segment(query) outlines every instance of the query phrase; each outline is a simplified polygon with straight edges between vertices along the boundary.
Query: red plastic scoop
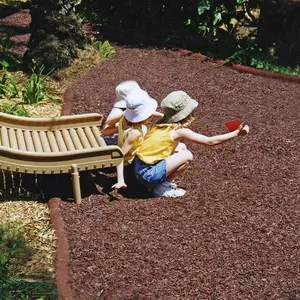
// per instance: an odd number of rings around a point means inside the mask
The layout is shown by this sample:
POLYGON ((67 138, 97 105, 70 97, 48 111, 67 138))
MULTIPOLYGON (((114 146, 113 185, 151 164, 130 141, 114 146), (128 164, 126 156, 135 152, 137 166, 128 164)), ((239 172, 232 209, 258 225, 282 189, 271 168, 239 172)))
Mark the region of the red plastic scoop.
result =
POLYGON ((232 120, 224 123, 227 128, 229 131, 233 131, 237 129, 239 129, 237 128, 241 125, 241 121, 239 120, 232 120))

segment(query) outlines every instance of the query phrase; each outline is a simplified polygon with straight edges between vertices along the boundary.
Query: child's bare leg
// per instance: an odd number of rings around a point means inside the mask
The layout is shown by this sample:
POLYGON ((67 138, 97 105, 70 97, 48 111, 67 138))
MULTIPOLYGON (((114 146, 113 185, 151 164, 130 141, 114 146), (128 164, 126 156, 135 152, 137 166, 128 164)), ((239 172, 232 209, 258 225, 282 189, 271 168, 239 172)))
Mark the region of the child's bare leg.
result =
POLYGON ((178 152, 173 154, 169 157, 166 160, 167 178, 170 182, 182 172, 185 170, 189 162, 193 160, 193 156, 191 152, 188 150, 182 150, 178 152))
POLYGON ((176 177, 179 177, 182 172, 188 167, 189 163, 189 162, 184 163, 186 164, 181 165, 178 169, 173 172, 168 176, 167 177, 167 181, 172 182, 174 181, 176 177))

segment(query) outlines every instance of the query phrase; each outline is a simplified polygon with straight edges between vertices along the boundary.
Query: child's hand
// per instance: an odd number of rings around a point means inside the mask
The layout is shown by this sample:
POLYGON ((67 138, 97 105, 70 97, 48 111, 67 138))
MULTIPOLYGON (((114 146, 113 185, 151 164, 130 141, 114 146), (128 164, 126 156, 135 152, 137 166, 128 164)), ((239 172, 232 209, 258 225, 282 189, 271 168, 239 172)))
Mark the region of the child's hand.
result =
POLYGON ((238 135, 243 136, 249 133, 250 128, 249 127, 247 124, 241 124, 238 129, 239 130, 238 135))
POLYGON ((118 182, 111 187, 116 190, 117 190, 121 188, 125 188, 128 186, 124 183, 126 182, 118 182))

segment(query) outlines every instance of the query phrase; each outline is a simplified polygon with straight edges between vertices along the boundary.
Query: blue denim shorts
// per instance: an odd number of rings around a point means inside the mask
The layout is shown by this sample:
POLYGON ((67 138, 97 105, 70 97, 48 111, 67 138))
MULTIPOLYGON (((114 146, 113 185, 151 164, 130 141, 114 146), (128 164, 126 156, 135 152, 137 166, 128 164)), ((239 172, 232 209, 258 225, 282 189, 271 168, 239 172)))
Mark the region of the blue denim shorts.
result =
POLYGON ((105 142, 106 142, 107 145, 117 145, 118 143, 118 134, 116 133, 110 136, 105 136, 103 137, 105 142))
POLYGON ((154 164, 148 165, 150 164, 146 164, 137 157, 135 157, 134 162, 134 172, 137 179, 140 183, 150 189, 152 189, 159 184, 166 180, 167 174, 166 167, 166 163, 165 159, 162 160, 154 164))

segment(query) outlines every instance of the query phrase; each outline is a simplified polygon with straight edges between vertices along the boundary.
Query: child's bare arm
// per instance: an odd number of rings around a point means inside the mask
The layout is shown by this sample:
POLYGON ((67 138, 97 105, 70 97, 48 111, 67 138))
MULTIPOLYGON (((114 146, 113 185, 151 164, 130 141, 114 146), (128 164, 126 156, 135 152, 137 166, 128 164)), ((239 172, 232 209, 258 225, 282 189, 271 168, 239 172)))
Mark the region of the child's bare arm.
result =
POLYGON ((118 127, 114 126, 116 127, 106 127, 102 129, 101 134, 104 136, 110 136, 118 132, 118 127))
POLYGON ((128 187, 127 186, 124 180, 124 161, 122 161, 117 167, 117 183, 112 186, 113 189, 117 189, 122 188, 128 187))
POLYGON ((102 131, 102 135, 104 136, 108 136, 112 135, 118 131, 117 124, 120 120, 123 115, 123 111, 121 109, 117 108, 113 108, 109 114, 103 127, 102 131))
POLYGON ((171 134, 173 139, 177 140, 180 139, 186 139, 191 141, 192 142, 200 144, 211 145, 216 145, 224 142, 240 135, 244 135, 248 133, 249 131, 249 126, 247 125, 242 125, 240 128, 234 131, 225 134, 217 135, 211 137, 200 134, 193 131, 187 128, 183 128, 176 130, 174 130, 171 134))
MULTIPOLYGON (((138 130, 134 130, 134 129, 129 132, 127 137, 124 142, 121 148, 124 156, 129 152, 133 145, 133 144, 138 137, 139 137, 140 133, 138 130)), ((117 183, 112 186, 112 188, 116 189, 123 188, 127 187, 127 186, 124 179, 124 162, 122 161, 117 167, 117 183)))
POLYGON ((113 107, 106 120, 105 128, 106 127, 115 127, 116 123, 120 120, 123 115, 123 110, 119 108, 117 108, 113 107))

